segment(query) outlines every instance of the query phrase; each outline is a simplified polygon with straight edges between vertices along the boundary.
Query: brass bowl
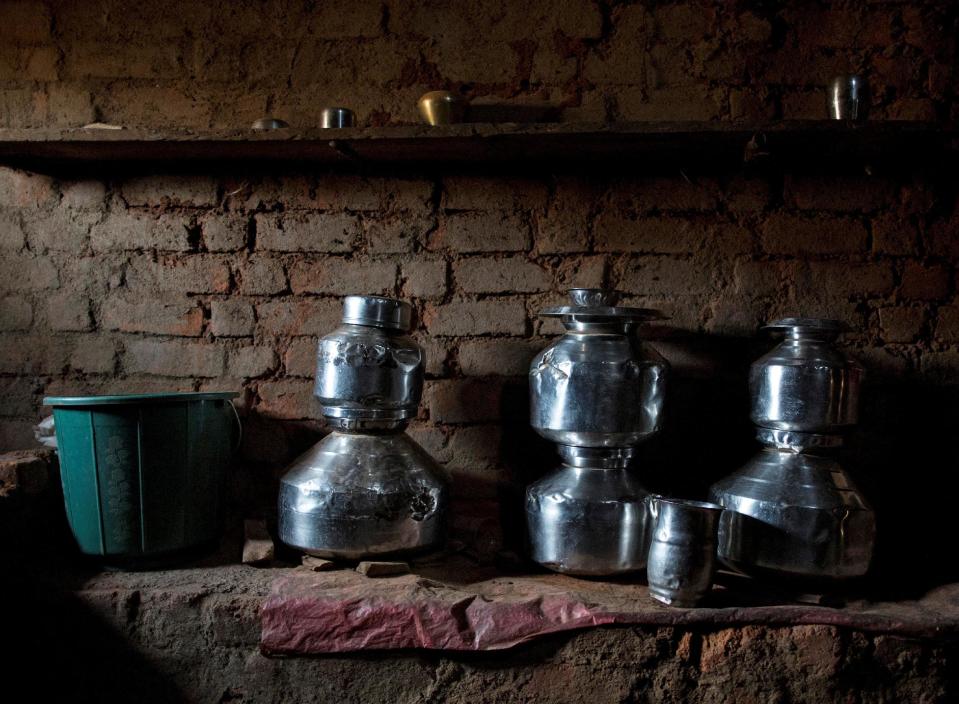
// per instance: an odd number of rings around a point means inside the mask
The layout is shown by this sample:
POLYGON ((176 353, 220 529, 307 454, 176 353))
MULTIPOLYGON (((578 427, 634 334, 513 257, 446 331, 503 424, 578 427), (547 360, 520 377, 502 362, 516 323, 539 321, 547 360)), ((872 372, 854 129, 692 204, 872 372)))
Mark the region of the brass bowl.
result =
POLYGON ((461 97, 449 91, 432 91, 423 95, 418 101, 418 108, 421 115, 426 122, 431 125, 445 125, 463 122, 467 102, 461 97))

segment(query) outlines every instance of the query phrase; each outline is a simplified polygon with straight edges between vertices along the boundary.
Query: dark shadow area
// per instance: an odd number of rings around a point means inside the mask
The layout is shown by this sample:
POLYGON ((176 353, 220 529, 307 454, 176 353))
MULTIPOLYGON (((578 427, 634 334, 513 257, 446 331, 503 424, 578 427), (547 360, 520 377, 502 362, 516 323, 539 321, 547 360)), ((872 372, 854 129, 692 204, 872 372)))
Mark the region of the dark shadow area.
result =
MULTIPOLYGON (((0 672, 4 673, 4 686, 9 694, 16 690, 27 693, 30 701, 113 702, 152 702, 163 703, 188 701, 187 695, 139 653, 126 637, 79 600, 71 591, 80 588, 86 576, 102 569, 97 562, 85 560, 78 552, 66 523, 58 477, 54 477, 56 489, 23 504, 6 500, 0 512, 0 538, 7 550, 7 566, 0 577, 0 603, 6 604, 3 631, 6 646, 0 672)), ((134 618, 136 605, 131 603, 129 618, 134 618)))

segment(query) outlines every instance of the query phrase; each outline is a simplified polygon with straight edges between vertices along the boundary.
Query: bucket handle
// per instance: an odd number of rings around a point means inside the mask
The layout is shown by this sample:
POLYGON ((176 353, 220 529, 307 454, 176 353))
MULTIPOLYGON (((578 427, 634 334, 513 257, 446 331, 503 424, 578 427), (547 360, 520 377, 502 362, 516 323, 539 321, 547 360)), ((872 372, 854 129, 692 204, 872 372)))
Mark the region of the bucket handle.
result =
POLYGON ((233 413, 237 426, 237 439, 232 451, 233 456, 237 454, 242 444, 243 434, 243 428, 241 420, 237 410, 232 400, 226 400, 233 413))

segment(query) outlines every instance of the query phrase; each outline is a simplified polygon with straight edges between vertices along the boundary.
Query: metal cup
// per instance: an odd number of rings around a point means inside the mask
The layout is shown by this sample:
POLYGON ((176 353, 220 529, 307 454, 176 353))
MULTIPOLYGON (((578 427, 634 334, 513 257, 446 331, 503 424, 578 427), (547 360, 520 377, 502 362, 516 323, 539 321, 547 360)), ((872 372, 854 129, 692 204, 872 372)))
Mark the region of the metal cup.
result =
POLYGON ((434 126, 461 123, 465 115, 466 104, 463 98, 449 91, 432 91, 423 95, 418 102, 418 108, 421 116, 427 123, 434 126))
POLYGON ((829 85, 827 96, 827 108, 830 119, 862 121, 867 118, 870 103, 868 85, 864 77, 856 75, 838 76, 829 85))
POLYGON ((654 529, 648 557, 647 574, 650 596, 664 604, 680 607, 694 607, 710 590, 715 572, 717 527, 722 507, 712 503, 660 497, 655 497, 651 503, 654 516, 654 529))
POLYGON ((353 127, 355 120, 355 115, 353 111, 347 108, 339 107, 329 107, 323 109, 320 114, 320 128, 340 128, 353 127))
POLYGON ((257 120, 252 124, 251 129, 259 131, 264 131, 289 128, 289 124, 283 120, 271 117, 266 117, 257 120))

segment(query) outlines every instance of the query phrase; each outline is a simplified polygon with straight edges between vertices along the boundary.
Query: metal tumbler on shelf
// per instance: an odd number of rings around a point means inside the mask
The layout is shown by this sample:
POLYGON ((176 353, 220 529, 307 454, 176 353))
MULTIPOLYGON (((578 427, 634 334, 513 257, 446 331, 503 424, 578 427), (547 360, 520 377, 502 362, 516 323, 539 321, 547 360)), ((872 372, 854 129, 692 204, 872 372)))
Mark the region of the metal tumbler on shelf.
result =
POLYGON ((355 114, 352 110, 342 107, 328 107, 322 109, 320 115, 320 127, 325 129, 332 128, 340 128, 353 127, 355 120, 355 114))
POLYGON ((752 365, 749 377, 753 421, 757 426, 757 438, 765 447, 734 474, 711 486, 710 499, 724 507, 718 531, 718 556, 724 563, 746 574, 826 579, 857 577, 868 571, 875 538, 875 515, 834 455, 858 419, 859 392, 864 373, 862 366, 834 346, 835 339, 847 328, 837 320, 786 318, 765 328, 785 337, 779 345, 752 365))
POLYGON ((717 525, 723 507, 712 503, 654 496, 651 502, 652 512, 654 516, 652 538, 648 557, 647 574, 650 596, 663 603, 678 607, 694 607, 710 591, 715 571, 717 525))
POLYGON ((612 292, 596 289, 574 289, 569 292, 573 304, 545 309, 540 315, 561 319, 567 333, 536 356, 530 367, 531 423, 538 434, 558 444, 563 466, 526 488, 526 515, 532 559, 553 571, 582 576, 617 575, 645 568, 649 537, 650 497, 628 466, 636 446, 659 430, 669 365, 657 352, 638 340, 634 332, 641 323, 663 317, 657 311, 614 306, 612 292))
POLYGON ((422 96, 418 101, 417 106, 421 116, 428 124, 433 126, 455 124, 463 122, 467 106, 464 98, 450 91, 430 91, 422 96))
POLYGON ((359 559, 411 553, 439 546, 444 541, 448 498, 448 482, 440 466, 403 431, 417 410, 423 387, 424 352, 407 334, 411 325, 411 307, 403 301, 373 296, 350 296, 345 299, 342 325, 319 341, 314 393, 333 432, 293 462, 281 480, 279 503, 279 529, 281 541, 315 556, 331 558, 359 559))
POLYGON ((845 75, 834 78, 828 86, 827 95, 827 108, 830 119, 860 121, 865 120, 868 116, 870 104, 870 97, 868 84, 863 76, 853 75, 845 75))

